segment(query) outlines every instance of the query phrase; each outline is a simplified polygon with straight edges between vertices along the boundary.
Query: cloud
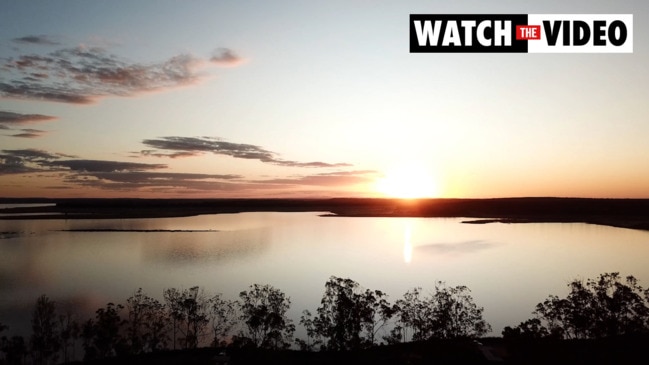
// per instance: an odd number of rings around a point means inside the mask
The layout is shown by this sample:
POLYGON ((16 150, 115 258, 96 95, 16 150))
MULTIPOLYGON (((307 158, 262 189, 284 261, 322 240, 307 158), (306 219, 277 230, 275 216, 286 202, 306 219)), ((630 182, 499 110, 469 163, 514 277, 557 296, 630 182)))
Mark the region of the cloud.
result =
POLYGON ((6 136, 21 138, 39 138, 48 132, 42 130, 25 128, 16 130, 10 127, 32 123, 48 121, 57 119, 56 117, 52 116, 37 114, 24 114, 5 111, 0 110, 0 130, 11 130, 19 133, 9 134, 6 136))
POLYGON ((29 35, 31 36, 26 36, 12 39, 14 42, 19 43, 29 44, 46 45, 59 45, 60 43, 50 37, 46 35, 29 35))
POLYGON ((39 122, 50 121, 58 119, 57 117, 47 115, 35 114, 24 114, 5 111, 0 111, 0 125, 5 124, 5 125, 12 124, 23 124, 35 122, 39 122))
POLYGON ((0 155, 0 175, 19 174, 37 172, 42 171, 39 169, 35 169, 22 163, 22 161, 18 159, 11 159, 5 158, 0 155))
POLYGON ((51 153, 43 150, 35 149, 19 149, 15 150, 4 150, 0 151, 0 174, 35 172, 60 172, 91 173, 132 172, 163 169, 168 165, 160 164, 149 164, 117 161, 101 160, 75 159, 63 159, 66 158, 74 158, 74 156, 58 153, 51 153))
POLYGON ((55 178, 59 179, 66 185, 54 185, 50 189, 63 189, 67 186, 82 186, 119 191, 140 189, 144 188, 174 191, 179 189, 192 190, 222 190, 233 191, 251 188, 256 184, 242 181, 242 175, 228 174, 208 174, 164 172, 155 171, 166 169, 168 165, 104 160, 78 159, 74 156, 58 153, 53 153, 37 149, 0 150, 0 175, 38 173, 56 173, 55 178))
POLYGON ((51 166, 66 167, 71 171, 90 172, 118 172, 139 171, 143 171, 155 169, 163 169, 167 167, 167 165, 161 164, 153 164, 137 163, 116 161, 98 160, 88 160, 80 159, 78 160, 73 160, 53 161, 47 164, 51 166))
POLYGON ((177 192, 178 189, 191 190, 213 191, 220 190, 239 190, 244 189, 247 183, 241 182, 230 182, 239 179, 243 176, 231 174, 206 174, 184 173, 151 172, 141 171, 114 171, 112 172, 83 172, 67 176, 64 180, 68 183, 103 189, 116 190, 129 190, 142 189, 146 188, 160 190, 165 190, 177 192))
MULTIPOLYGON (((0 97, 59 102, 75 104, 87 104, 95 102, 101 97, 116 96, 128 97, 147 92, 158 91, 191 84, 197 82, 202 76, 197 73, 198 66, 205 62, 187 54, 181 54, 157 63, 143 64, 126 61, 99 47, 64 48, 42 55, 30 54, 0 60, 6 79, 0 82, 0 97)), ((239 59, 228 49, 212 57, 215 63, 233 64, 239 59)))
POLYGON ((96 100, 92 97, 79 94, 75 94, 75 90, 67 90, 63 87, 59 88, 55 87, 49 87, 45 85, 33 85, 27 84, 21 81, 16 81, 12 84, 0 83, 0 96, 5 97, 13 97, 23 99, 32 99, 42 101, 48 101, 78 104, 88 104, 92 103, 96 100))
POLYGON ((16 150, 2 150, 2 153, 0 154, 0 158, 4 157, 9 158, 15 158, 23 160, 30 162, 40 162, 57 159, 62 156, 58 154, 53 154, 49 152, 43 150, 35 149, 18 149, 16 150))
POLYGON ((253 180, 246 180, 243 176, 234 174, 211 174, 177 173, 150 171, 114 171, 110 172, 90 171, 78 171, 65 176, 64 182, 68 184, 114 191, 135 191, 140 190, 171 193, 175 194, 203 192, 222 192, 244 194, 247 190, 256 194, 293 190, 298 186, 305 187, 321 186, 328 187, 337 187, 371 181, 373 172, 342 172, 338 174, 321 174, 283 179, 253 180))
POLYGON ((0 153, 0 175, 29 173, 38 172, 45 170, 39 164, 52 159, 58 158, 59 157, 42 150, 32 149, 23 149, 21 150, 2 150, 0 153))
POLYGON ((20 129, 21 133, 14 134, 10 135, 11 137, 24 138, 37 138, 41 137, 48 132, 45 131, 36 129, 20 129))
POLYGON ((374 181, 377 172, 370 170, 363 170, 361 171, 347 171, 327 173, 293 177, 264 180, 256 180, 257 183, 268 185, 286 185, 321 186, 339 186, 359 184, 374 181))
POLYGON ((160 150, 175 151, 169 154, 148 150, 141 151, 143 154, 160 157, 179 157, 178 153, 182 153, 185 156, 192 156, 207 152, 220 155, 230 156, 236 158, 257 160, 266 163, 270 163, 275 165, 293 167, 313 167, 317 168, 348 167, 352 165, 345 163, 327 163, 318 161, 312 162, 301 162, 281 159, 276 153, 255 145, 240 143, 235 143, 224 141, 218 138, 210 137, 189 137, 169 136, 156 139, 146 139, 141 142, 148 146, 160 150))
POLYGON ((138 155, 157 157, 167 157, 172 158, 191 157, 196 156, 200 154, 200 152, 194 152, 184 151, 172 153, 160 153, 154 150, 143 150, 139 152, 134 152, 134 157, 139 157, 138 155))
POLYGON ((98 178, 108 180, 115 182, 136 183, 140 183, 145 181, 150 182, 165 182, 179 180, 187 181, 188 180, 200 180, 213 179, 228 180, 241 179, 242 175, 230 174, 208 174, 186 173, 151 172, 137 171, 129 171, 126 173, 102 172, 98 173, 93 173, 92 175, 98 178))
POLYGON ((379 174, 379 172, 375 170, 355 170, 351 171, 340 171, 325 173, 321 173, 317 175, 321 176, 348 176, 369 175, 375 175, 379 174))
POLYGON ((211 62, 216 64, 220 66, 235 66, 241 63, 244 60, 238 56, 231 50, 227 48, 217 48, 213 53, 210 59, 211 62))
POLYGON ((68 186, 56 185, 54 186, 50 186, 44 187, 45 189, 52 190, 73 190, 76 188, 72 186, 68 186))
MULTIPOLYGON (((243 175, 223 173, 190 173, 165 171, 169 166, 165 164, 85 159, 70 155, 37 149, 14 149, 12 150, 0 150, 0 175, 15 174, 29 174, 33 177, 43 176, 59 181, 48 188, 57 190, 80 187, 130 193, 181 194, 199 194, 207 192, 215 192, 229 196, 240 196, 248 194, 275 196, 295 191, 295 187, 305 187, 310 192, 314 187, 337 188, 372 181, 378 172, 371 170, 335 171, 306 175, 297 175, 284 178, 246 179, 243 175)), ((290 164, 290 166, 325 166, 329 167, 348 164, 330 164, 319 162, 301 162, 282 160, 274 153, 254 145, 228 142, 206 137, 199 138, 166 137, 144 142, 149 145, 162 149, 160 154, 168 157, 179 154, 191 154, 213 153, 231 156, 236 158, 253 159, 276 164, 290 164)), ((158 154, 155 150, 147 150, 142 155, 150 156, 158 154)), ((26 129, 25 133, 38 133, 26 129)))

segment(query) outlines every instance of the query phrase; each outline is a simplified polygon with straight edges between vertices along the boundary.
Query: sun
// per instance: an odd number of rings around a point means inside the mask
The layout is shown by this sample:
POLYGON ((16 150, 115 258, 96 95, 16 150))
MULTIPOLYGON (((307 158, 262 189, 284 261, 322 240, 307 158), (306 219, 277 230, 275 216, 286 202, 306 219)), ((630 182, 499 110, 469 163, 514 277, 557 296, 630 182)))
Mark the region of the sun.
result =
POLYGON ((407 164, 395 168, 389 171, 384 177, 377 180, 376 185, 376 190, 380 193, 389 197, 406 199, 429 198, 437 196, 438 192, 438 188, 431 173, 424 168, 411 164, 407 164))

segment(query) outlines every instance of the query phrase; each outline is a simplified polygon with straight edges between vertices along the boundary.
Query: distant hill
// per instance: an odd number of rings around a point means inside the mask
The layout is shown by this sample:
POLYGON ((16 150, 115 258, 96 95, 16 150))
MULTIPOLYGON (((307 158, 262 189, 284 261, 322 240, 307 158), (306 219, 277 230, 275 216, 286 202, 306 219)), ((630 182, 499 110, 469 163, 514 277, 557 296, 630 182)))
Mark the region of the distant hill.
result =
POLYGON ((419 199, 415 200, 354 198, 314 199, 48 199, 42 198, 20 199, 5 198, 0 200, 1 204, 23 203, 27 204, 44 203, 56 205, 43 207, 23 207, 0 209, 0 219, 62 219, 145 218, 189 216, 207 214, 254 212, 326 212, 333 216, 362 217, 460 217, 486 219, 484 221, 471 221, 466 223, 580 222, 628 228, 649 230, 649 199, 599 199, 577 198, 509 198, 487 199, 419 199))

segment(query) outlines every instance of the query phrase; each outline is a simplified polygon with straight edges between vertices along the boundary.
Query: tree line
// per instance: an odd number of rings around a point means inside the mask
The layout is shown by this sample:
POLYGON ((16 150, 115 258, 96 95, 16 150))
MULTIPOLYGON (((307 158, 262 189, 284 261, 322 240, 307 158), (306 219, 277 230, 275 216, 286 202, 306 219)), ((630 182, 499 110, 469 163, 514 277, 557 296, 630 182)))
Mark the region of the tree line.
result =
MULTIPOLYGON (((303 350, 347 350, 365 348, 384 342, 391 343, 436 337, 449 338, 461 336, 480 337, 491 330, 482 317, 483 309, 474 304, 469 289, 463 286, 449 287, 438 281, 429 296, 423 296, 421 288, 414 288, 394 303, 389 302, 386 294, 378 290, 365 289, 353 280, 333 276, 326 282, 321 304, 313 314, 306 309, 298 322, 306 329, 306 338, 294 339, 295 325, 287 315, 292 302, 282 291, 272 286, 255 284, 240 293, 238 300, 228 300, 220 294, 210 295, 197 286, 187 289, 168 288, 163 291, 163 302, 139 289, 122 304, 109 303, 96 310, 94 317, 82 320, 76 314, 58 312, 56 303, 45 295, 38 297, 32 313, 31 334, 27 339, 20 336, 2 336, 0 347, 6 363, 22 363, 28 359, 37 364, 48 364, 68 361, 76 357, 75 349, 80 346, 83 350, 83 359, 88 360, 175 349, 193 349, 201 346, 280 349, 286 349, 294 345, 303 350)), ((7 329, 0 324, 0 330, 7 329)))
MULTIPOLYGON (((287 314, 292 302, 282 291, 272 286, 255 284, 240 293, 237 300, 226 299, 220 294, 208 294, 200 286, 187 289, 168 288, 163 291, 163 300, 159 301, 139 289, 122 304, 109 303, 95 311, 94 317, 83 319, 69 311, 61 312, 54 301, 43 295, 37 298, 32 314, 30 337, 4 335, 0 338, 1 362, 9 364, 50 364, 69 361, 82 356, 84 360, 89 360, 178 349, 194 349, 202 346, 276 349, 286 349, 294 345, 304 351, 328 350, 333 351, 357 350, 383 343, 389 344, 434 339, 477 338, 491 332, 491 327, 483 318, 483 308, 475 304, 467 286, 447 286, 442 282, 436 282, 433 289, 426 293, 420 288, 409 289, 401 298, 391 303, 383 291, 367 289, 351 279, 332 276, 326 283, 320 306, 313 312, 304 309, 298 323, 305 329, 306 337, 294 339, 296 326, 287 314), (84 354, 77 354, 77 348, 81 348, 84 354)), ((606 273, 595 279, 575 280, 569 284, 570 292, 566 298, 552 296, 537 305, 532 318, 514 327, 506 327, 502 333, 504 338, 592 338, 649 332, 649 289, 643 289, 632 275, 622 280, 618 273, 606 273)), ((0 335, 8 329, 0 323, 0 335)))
POLYGON ((533 317, 513 327, 505 327, 502 333, 504 338, 527 339, 552 338, 557 339, 599 339, 608 337, 643 334, 649 333, 649 288, 644 289, 633 276, 621 277, 618 272, 600 274, 597 278, 584 280, 576 279, 568 284, 569 292, 565 299, 555 295, 550 295, 547 299, 537 305, 532 313, 533 317))

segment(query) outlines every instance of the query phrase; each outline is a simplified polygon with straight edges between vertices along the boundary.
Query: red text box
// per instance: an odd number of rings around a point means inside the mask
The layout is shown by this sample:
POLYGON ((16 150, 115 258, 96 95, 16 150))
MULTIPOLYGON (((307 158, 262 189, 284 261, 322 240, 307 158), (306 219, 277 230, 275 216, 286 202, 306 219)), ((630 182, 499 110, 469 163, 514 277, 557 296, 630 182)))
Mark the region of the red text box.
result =
POLYGON ((537 40, 541 39, 541 30, 539 25, 516 25, 516 40, 537 40))

